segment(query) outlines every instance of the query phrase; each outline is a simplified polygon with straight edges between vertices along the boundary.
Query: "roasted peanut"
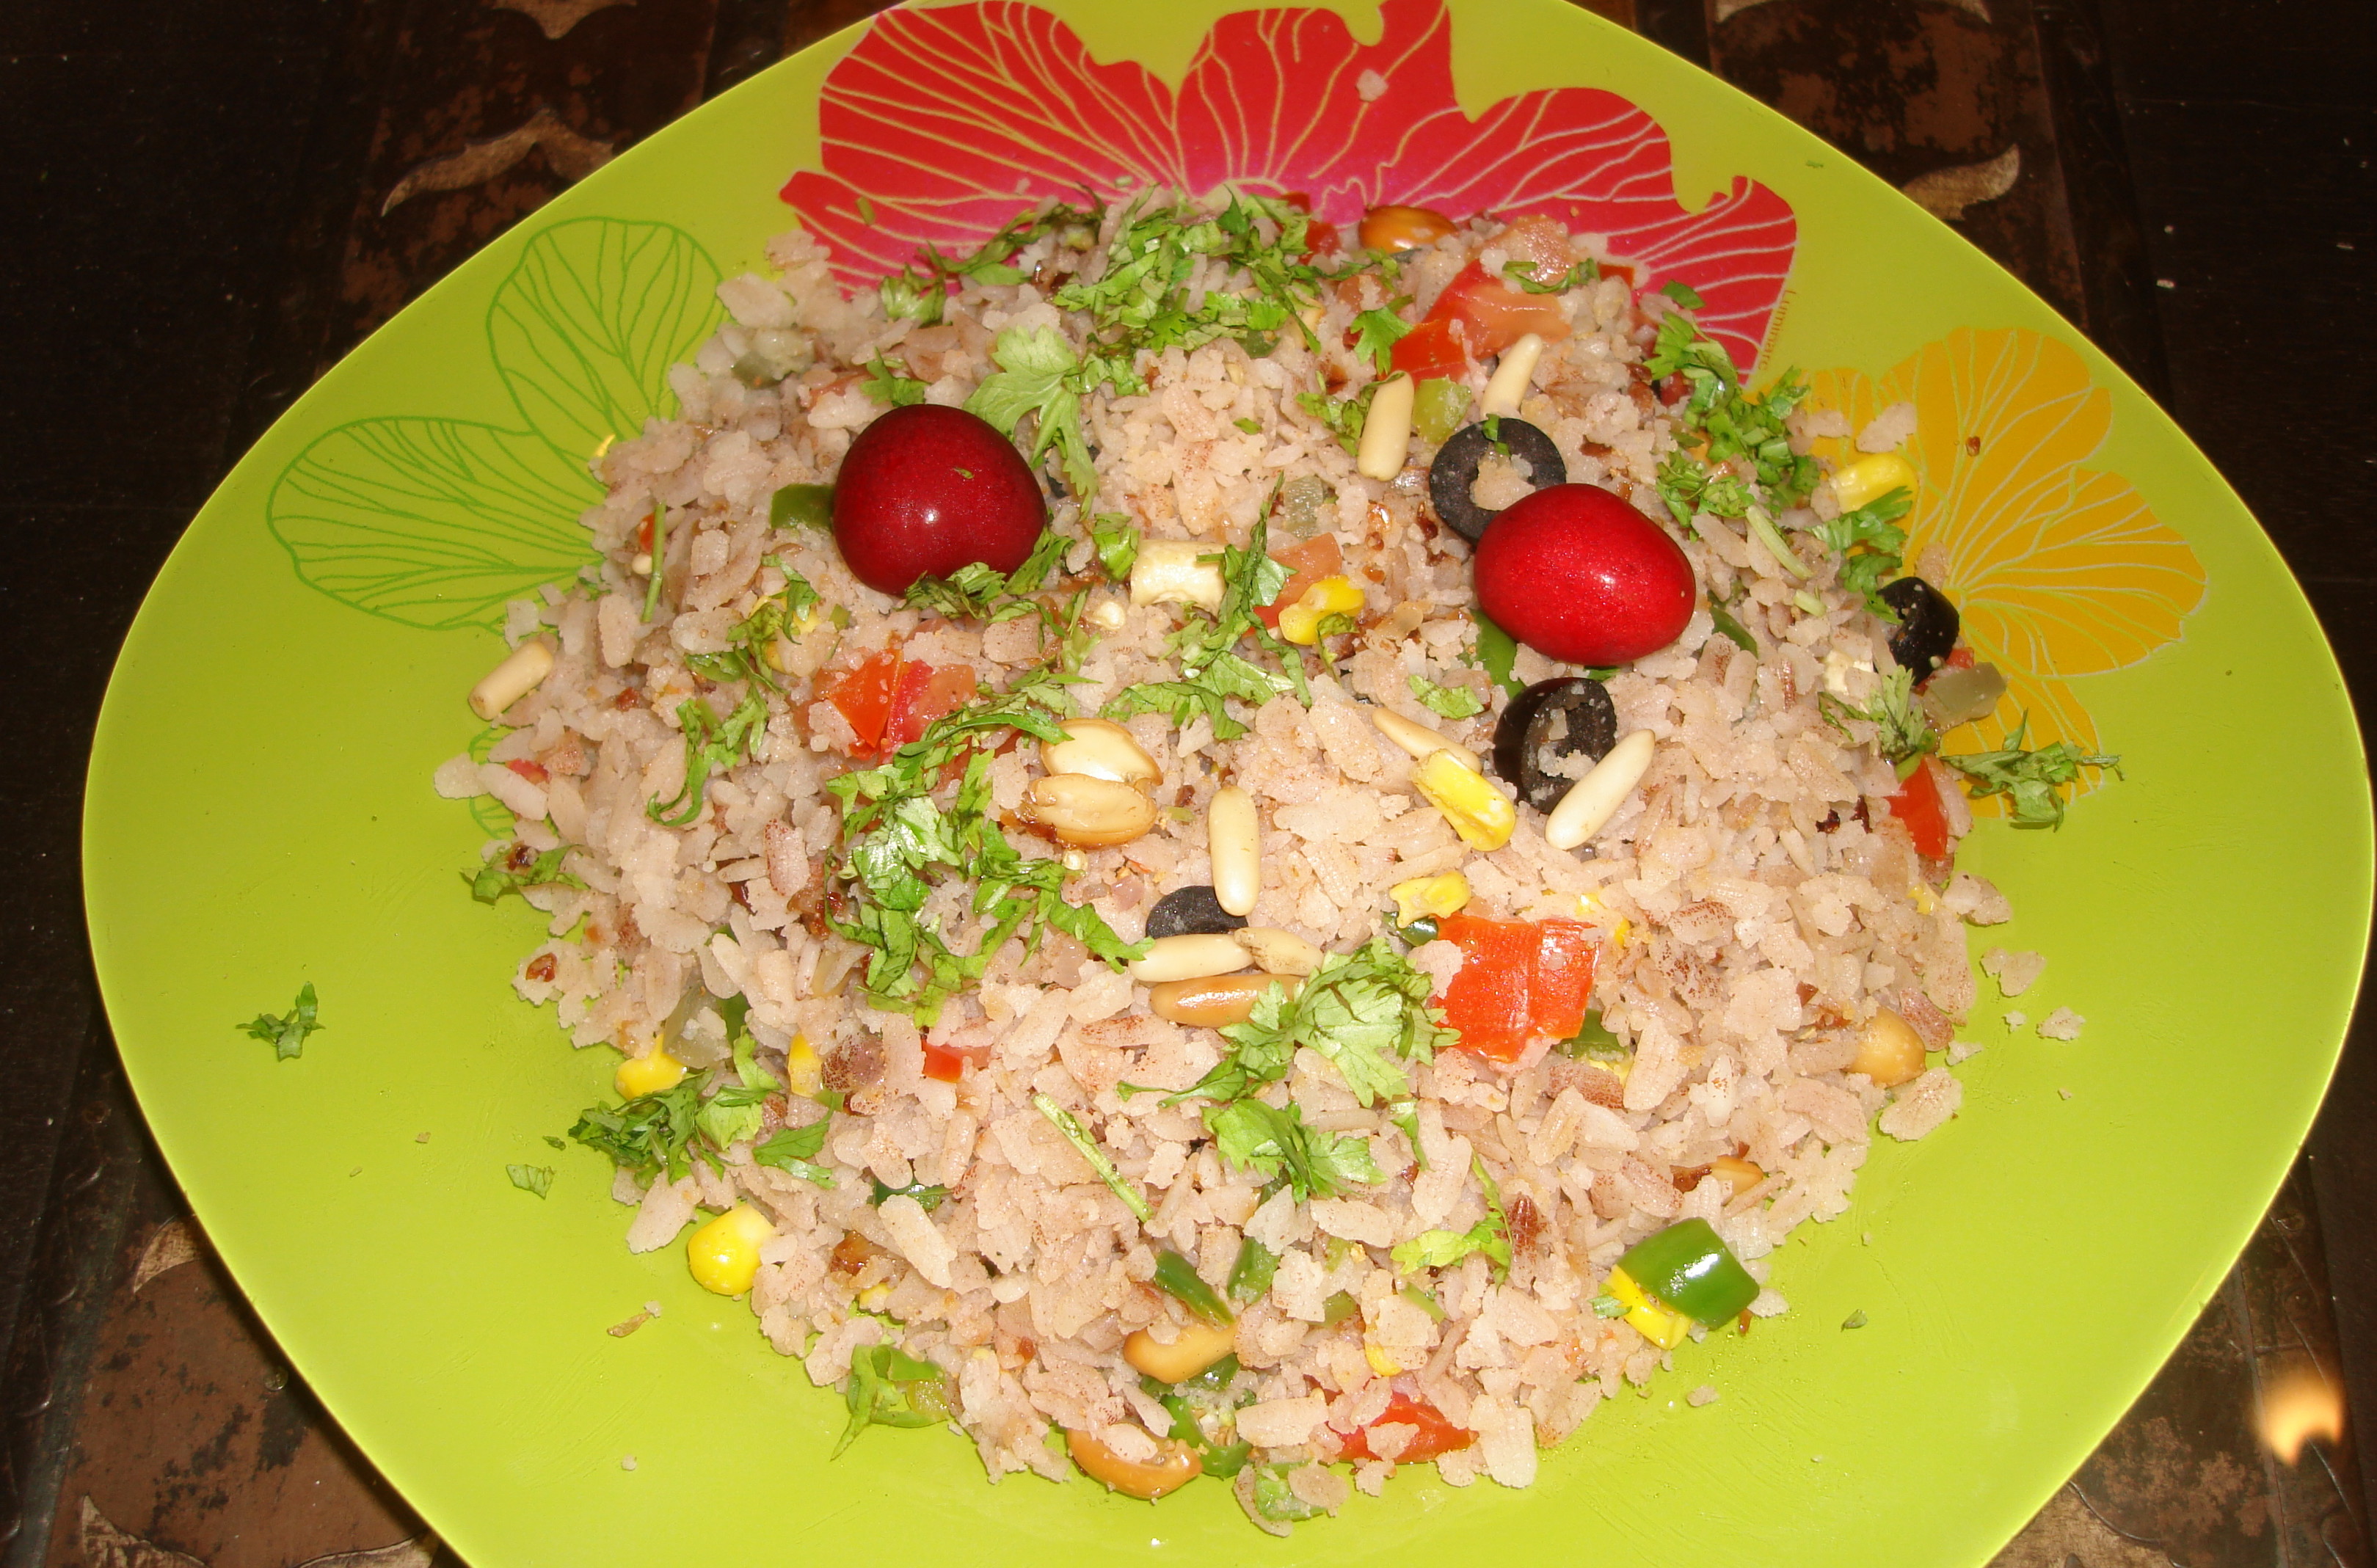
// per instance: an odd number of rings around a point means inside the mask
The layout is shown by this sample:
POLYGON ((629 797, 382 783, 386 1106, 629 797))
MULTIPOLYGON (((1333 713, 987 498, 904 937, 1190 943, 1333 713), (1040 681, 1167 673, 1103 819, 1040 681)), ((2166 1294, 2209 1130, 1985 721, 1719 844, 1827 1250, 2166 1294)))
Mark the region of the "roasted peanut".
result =
POLYGON ((1161 981, 1150 986, 1150 1010, 1161 1018, 1182 1025, 1218 1028, 1247 1022, 1263 991, 1278 985, 1292 996, 1299 982, 1294 979, 1272 974, 1253 973, 1161 981))
POLYGON ((1160 1456, 1154 1463, 1141 1463, 1124 1459, 1087 1432, 1069 1430, 1066 1434, 1069 1455, 1085 1474, 1126 1496, 1153 1501, 1178 1489, 1201 1473, 1201 1464, 1195 1453, 1175 1439, 1156 1440, 1160 1456))
POLYGON ((1103 719, 1081 718, 1064 721, 1065 741, 1041 742, 1041 759, 1045 771, 1051 775, 1075 774, 1127 784, 1153 783, 1162 777, 1157 766, 1129 732, 1120 725, 1103 719))
POLYGON ((1451 219, 1431 209, 1413 206, 1383 205, 1368 210, 1357 230, 1357 241, 1366 250, 1397 252, 1416 248, 1447 237, 1456 231, 1451 219))
POLYGON ((1158 1343, 1144 1330, 1134 1331, 1125 1339, 1123 1357, 1131 1367, 1162 1383, 1174 1384, 1197 1376, 1235 1349, 1235 1326, 1194 1322, 1184 1326, 1171 1344, 1158 1343))
POLYGON ((1036 779, 1026 792, 1020 813, 1023 820, 1047 827, 1058 841, 1077 847, 1102 847, 1128 843, 1146 834, 1156 823, 1156 805, 1143 791, 1129 784, 1082 774, 1057 774, 1036 779))

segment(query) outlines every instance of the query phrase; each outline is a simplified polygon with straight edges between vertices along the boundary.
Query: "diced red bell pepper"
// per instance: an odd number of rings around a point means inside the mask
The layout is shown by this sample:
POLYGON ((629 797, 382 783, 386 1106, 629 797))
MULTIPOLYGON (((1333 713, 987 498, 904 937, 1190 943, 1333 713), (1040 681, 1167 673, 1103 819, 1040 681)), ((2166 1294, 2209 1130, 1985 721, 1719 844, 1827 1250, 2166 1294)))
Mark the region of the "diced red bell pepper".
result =
POLYGON ((1423 320, 1392 345, 1390 368, 1410 374, 1415 382, 1432 379, 1463 379, 1469 367, 1469 351, 1463 343, 1460 329, 1450 318, 1432 316, 1423 320))
POLYGON ((1944 859, 1950 851, 1947 813, 1940 791, 1951 786, 1933 759, 1927 756, 1920 758, 1915 770, 1904 780, 1889 802, 1892 816, 1906 826, 1917 853, 1929 859, 1944 859))
POLYGON ((547 782, 549 776, 548 770, 541 764, 532 759, 513 759, 504 765, 510 771, 532 783, 541 784, 547 782))
POLYGON ((1460 1034, 1460 1048, 1493 1061, 1515 1061, 1538 1035, 1565 1039, 1581 1029, 1592 986, 1595 955, 1594 928, 1573 921, 1499 921, 1457 914, 1439 923, 1439 935, 1461 947, 1465 958, 1440 1002, 1447 1023, 1460 1034))
POLYGON ((1462 949, 1465 960, 1444 992, 1441 1003, 1446 1023, 1459 1034, 1462 1048, 1492 1060, 1513 1061, 1524 1051, 1532 1028, 1532 976, 1540 936, 1535 924, 1524 921, 1499 921, 1456 914, 1439 922, 1439 935, 1462 949))
MULTIPOLYGON (((1467 1447, 1474 1442, 1474 1434, 1453 1423, 1431 1404, 1399 1390, 1393 1394, 1385 1410, 1368 1425, 1395 1424, 1415 1426, 1418 1430, 1396 1457, 1397 1464, 1427 1462, 1449 1452, 1467 1447)), ((1338 1456, 1342 1460, 1365 1460, 1377 1457, 1369 1449, 1367 1426, 1345 1436, 1338 1456)))
POLYGON ((964 1066, 971 1062, 979 1071, 988 1066, 992 1047, 986 1043, 976 1046, 956 1047, 938 1045, 926 1040, 923 1047, 924 1061, 923 1075, 927 1078, 954 1085, 962 1079, 964 1066))
POLYGON ((1594 928, 1578 921, 1548 921, 1538 923, 1539 941, 1532 983, 1530 1020, 1535 1033, 1557 1039, 1568 1039, 1582 1028, 1593 985, 1595 957, 1594 928))
POLYGON ((1281 611, 1296 603, 1307 589, 1327 576, 1341 574, 1343 566, 1342 552, 1333 533, 1323 533, 1304 543, 1272 552, 1272 558, 1290 568, 1292 574, 1271 606, 1256 607, 1255 613, 1267 628, 1276 632, 1281 611))
POLYGON ((1953 647, 1945 661, 1946 668, 1971 669, 1977 664, 1977 659, 1969 646, 1960 643, 1953 647))

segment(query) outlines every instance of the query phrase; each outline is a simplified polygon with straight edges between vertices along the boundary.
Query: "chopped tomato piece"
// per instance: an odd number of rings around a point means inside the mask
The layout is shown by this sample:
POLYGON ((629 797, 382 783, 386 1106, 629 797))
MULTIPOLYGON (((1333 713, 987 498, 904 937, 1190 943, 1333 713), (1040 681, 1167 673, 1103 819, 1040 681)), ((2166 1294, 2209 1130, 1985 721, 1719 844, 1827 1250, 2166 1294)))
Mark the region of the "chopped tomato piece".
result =
POLYGON ((637 535, 638 552, 648 554, 651 552, 653 540, 654 517, 648 513, 639 525, 637 535))
POLYGON ((1563 1040, 1581 1030, 1593 983, 1595 956, 1594 928, 1573 921, 1546 921, 1538 925, 1539 939, 1531 991, 1531 1024, 1535 1033, 1563 1040))
POLYGON ((1432 316, 1420 322, 1392 347, 1391 368, 1410 374, 1415 380, 1447 379, 1459 380, 1467 374, 1470 354, 1463 341, 1460 329, 1451 319, 1432 316))
POLYGON ((1946 668, 1972 669, 1977 661, 1969 646, 1961 643, 1953 647, 1945 661, 1946 668))
POLYGON ((936 667, 920 663, 903 664, 882 740, 886 752, 917 740, 933 721, 962 707, 974 696, 979 687, 975 673, 970 666, 936 667))
POLYGON ((1465 959, 1443 994, 1442 1004, 1446 1023, 1461 1035, 1461 1046, 1475 1054, 1498 1061, 1516 1060, 1530 1039, 1532 977, 1540 937, 1533 922, 1494 921, 1457 914, 1439 922, 1439 934, 1458 945, 1465 959))
MULTIPOLYGON (((1474 1442, 1474 1434, 1453 1423, 1430 1403, 1397 1390, 1384 1411, 1369 1425, 1394 1424, 1415 1426, 1418 1431, 1396 1457, 1397 1464, 1430 1461, 1445 1453, 1467 1447, 1474 1442)), ((1368 1426, 1345 1436, 1338 1456, 1342 1460, 1369 1459, 1374 1457, 1368 1442, 1368 1426)))
POLYGON ((1907 827, 1917 853, 1929 859, 1941 859, 1949 854, 1948 819, 1941 790, 1950 787, 1934 760, 1928 756, 1920 759, 1915 771, 1905 778, 1889 802, 1891 814, 1907 827))
POLYGON ((819 675, 816 690, 847 719, 856 739, 850 755, 860 761, 877 757, 919 738, 929 723, 971 701, 979 687, 974 671, 964 665, 938 668, 925 663, 905 661, 895 649, 874 655, 853 669, 827 671, 819 675))
POLYGON ((958 1047, 942 1046, 926 1041, 923 1047, 924 1059, 923 1073, 927 1079, 954 1084, 962 1079, 964 1066, 970 1063, 979 1071, 987 1066, 991 1056, 991 1045, 958 1047))
POLYGON ((1572 330, 1559 294, 1531 294, 1487 276, 1480 264, 1473 262, 1454 278, 1428 312, 1428 320, 1449 320, 1463 327, 1469 350, 1479 357, 1497 353, 1530 331, 1550 340, 1565 339, 1572 330))
POLYGON ((1324 578, 1341 573, 1343 565, 1342 551, 1333 533, 1323 533, 1307 542, 1272 552, 1273 559, 1289 567, 1293 573, 1272 605, 1256 608, 1255 613, 1267 628, 1276 632, 1281 612, 1297 601, 1307 588, 1324 578))
POLYGON ((514 759, 504 764, 507 768, 530 782, 541 784, 546 782, 549 777, 548 770, 542 765, 532 759, 514 759))
POLYGON ((874 655, 854 668, 823 671, 817 680, 817 694, 833 705, 852 728, 856 741, 851 754, 863 759, 878 754, 891 710, 902 662, 895 652, 887 651, 874 655))

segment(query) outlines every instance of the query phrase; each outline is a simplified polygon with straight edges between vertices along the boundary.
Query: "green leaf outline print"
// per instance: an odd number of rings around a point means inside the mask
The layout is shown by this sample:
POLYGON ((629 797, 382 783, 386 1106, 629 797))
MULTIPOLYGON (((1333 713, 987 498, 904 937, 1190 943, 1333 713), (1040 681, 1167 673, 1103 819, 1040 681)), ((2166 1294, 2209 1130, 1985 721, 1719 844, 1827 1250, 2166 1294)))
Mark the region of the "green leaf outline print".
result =
POLYGON ((579 518, 603 493, 587 465, 606 438, 631 436, 676 408, 667 382, 671 365, 688 360, 721 321, 718 265, 688 232, 664 223, 591 217, 556 223, 532 237, 488 304, 485 342, 524 429, 427 415, 381 416, 341 424, 318 436, 281 472, 267 506, 269 528, 289 553, 299 579, 341 603, 389 621, 432 630, 499 625, 505 602, 574 576, 594 554, 579 518))

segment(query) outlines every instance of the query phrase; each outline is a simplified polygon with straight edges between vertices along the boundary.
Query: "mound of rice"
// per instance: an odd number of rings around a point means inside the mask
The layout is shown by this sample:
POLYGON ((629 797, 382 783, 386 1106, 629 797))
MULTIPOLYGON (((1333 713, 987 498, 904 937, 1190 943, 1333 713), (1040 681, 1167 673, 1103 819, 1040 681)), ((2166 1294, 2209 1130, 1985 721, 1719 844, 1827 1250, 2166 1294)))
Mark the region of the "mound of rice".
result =
MULTIPOLYGON (((1064 894, 1134 940, 1159 896, 1210 880, 1203 806, 1225 782, 1248 790, 1260 811, 1263 886, 1252 920, 1344 953, 1380 934, 1392 885, 1459 869, 1486 916, 1589 921, 1601 941, 1592 1003, 1630 1055, 1609 1064, 1535 1047, 1512 1065, 1448 1049, 1416 1063, 1416 1140, 1306 1050, 1284 1085, 1311 1123, 1366 1139, 1383 1183, 1304 1203, 1220 1157, 1195 1105, 1116 1087, 1188 1087, 1221 1058, 1219 1037, 1153 1016, 1145 991, 1063 933, 1009 946, 927 1026, 854 999, 862 950, 819 918, 835 877, 852 726, 814 682, 885 649, 1001 687, 1044 660, 1036 619, 985 624, 925 615, 854 581, 823 531, 769 521, 780 486, 830 483, 855 433, 881 412, 863 366, 890 356, 938 403, 961 403, 988 371, 996 336, 1017 325, 1083 332, 1048 296, 1086 254, 1044 238, 1016 260, 1027 282, 964 286, 930 327, 842 296, 813 243, 793 233, 770 248, 774 271, 721 286, 732 322, 671 378, 683 411, 600 458, 610 497, 584 517, 603 558, 581 580, 513 608, 510 639, 546 638, 558 660, 485 754, 439 770, 446 793, 491 793, 520 819, 491 857, 559 850, 576 880, 528 889, 551 928, 516 979, 582 1045, 645 1055, 661 1040, 696 1069, 728 1060, 722 1001, 747 1001, 746 1027, 777 1080, 844 1092, 839 1111, 798 1092, 770 1099, 762 1134, 824 1121, 829 1187, 750 1160, 747 1143, 677 1180, 618 1178, 633 1249, 668 1246, 700 1210, 754 1205, 774 1226, 749 1301, 768 1340, 825 1389, 850 1377, 854 1354, 885 1342, 937 1366, 989 1476, 1072 1473, 1051 1431, 1086 1434, 1126 1461, 1153 1458, 1172 1421, 1120 1353, 1135 1329, 1169 1342, 1191 1318, 1150 1279, 1165 1247, 1220 1289, 1247 1236, 1279 1256, 1272 1289, 1236 1320, 1235 1433, 1256 1449, 1238 1490, 1265 1527, 1380 1490, 1415 1428, 1377 1421, 1398 1393, 1430 1405, 1475 1441, 1433 1461, 1447 1483, 1529 1484, 1544 1448, 1673 1358, 1591 1305, 1630 1244, 1686 1217, 1706 1219, 1758 1280, 1793 1228, 1843 1213, 1873 1129, 1919 1138, 1955 1113, 1961 1086, 1941 1066, 1888 1093, 1846 1068, 1875 1010, 1893 1008, 1939 1052, 1976 1000, 1965 924, 2007 915, 1994 888, 1919 858, 1883 804, 1898 785, 1864 725, 1826 722, 1817 695, 1863 701, 1890 665, 1884 629, 1821 563, 1803 584, 1735 524, 1704 516, 1683 544, 1697 576, 1756 638, 1745 652, 1698 611, 1675 644, 1607 679, 1621 727, 1657 740, 1643 783, 1582 851, 1553 850, 1530 808, 1504 849, 1475 852, 1411 787, 1413 762, 1365 717, 1386 708, 1485 753, 1504 696, 1477 664, 1465 544, 1427 510, 1424 441, 1395 481, 1375 482, 1296 395, 1358 388, 1374 371, 1344 344, 1354 314, 1390 302, 1375 272, 1330 285, 1314 350, 1293 334, 1260 359, 1231 339, 1156 358, 1144 394, 1086 400, 1102 511, 1125 512, 1149 536, 1244 545, 1268 506, 1272 551, 1332 534, 1367 607, 1311 692, 1247 707, 1243 738, 1145 713, 1127 726, 1162 770, 1157 828, 1134 843, 1082 852, 1064 894), (712 776, 697 819, 672 828, 647 813, 686 783, 678 705, 713 687, 693 669, 791 575, 840 608, 785 638, 756 758, 712 776), (1486 1215, 1479 1168, 1498 1183, 1514 1254, 1506 1277, 1477 1253, 1427 1281, 1440 1322, 1389 1257, 1393 1243, 1486 1215), (1154 1211, 1141 1225, 1031 1099, 1041 1093, 1075 1113, 1154 1211), (639 532, 658 501, 668 517, 662 606, 648 621, 639 532), (754 387, 735 369, 791 335, 811 367, 754 387), (1480 699, 1477 717, 1451 722, 1414 700, 1411 675, 1480 699), (926 1041, 985 1060, 951 1084, 925 1075, 926 1041), (1702 1176, 1719 1157, 1745 1158, 1764 1174, 1743 1191, 1702 1176), (1331 1467, 1346 1436, 1366 1428, 1369 1459, 1331 1467), (947 1188, 935 1208, 880 1188, 947 1188)), ((1651 483, 1675 438, 1641 361, 1667 303, 1612 271, 1563 295, 1574 331, 1547 349, 1521 411, 1559 445, 1570 474, 1666 515, 1651 483)), ((1135 683, 1177 678, 1164 646, 1181 616, 1100 576, 1078 505, 1060 498, 1051 525, 1073 540, 1051 595, 1088 588, 1081 713, 1135 683)), ((1420 310, 1473 258, 1499 274, 1502 230, 1482 220, 1419 255, 1393 286, 1420 310)), ((997 808, 1013 813, 1036 768, 1027 744, 991 770, 997 808)), ((1410 955, 1441 986, 1462 954, 1439 942, 1410 955)), ((952 881, 926 913, 962 926, 964 885, 952 881)), ((1521 680, 1575 673, 1522 649, 1521 680)), ((1786 1310, 1770 1285, 1750 1312, 1786 1310)))

